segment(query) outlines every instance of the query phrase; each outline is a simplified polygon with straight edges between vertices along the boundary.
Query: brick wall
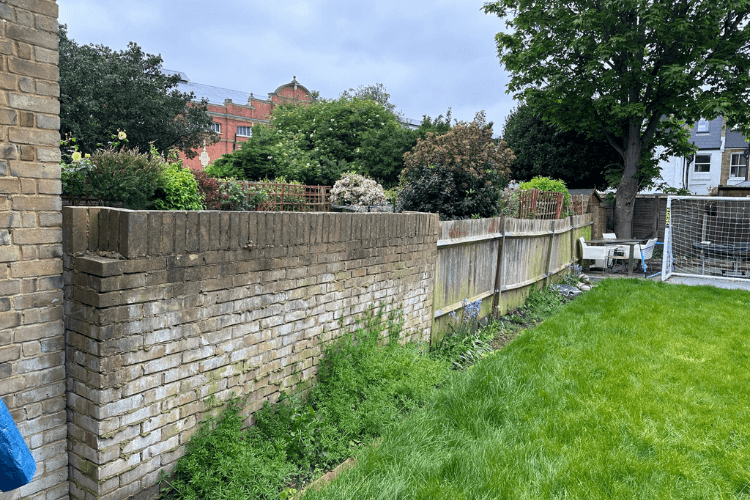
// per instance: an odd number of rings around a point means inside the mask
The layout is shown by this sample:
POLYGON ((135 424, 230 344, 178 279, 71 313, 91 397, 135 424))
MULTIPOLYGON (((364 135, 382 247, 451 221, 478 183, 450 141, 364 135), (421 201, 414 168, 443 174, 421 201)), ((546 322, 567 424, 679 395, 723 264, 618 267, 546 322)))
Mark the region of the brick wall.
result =
POLYGON ((0 4, 0 162, 0 395, 10 410, 37 463, 37 471, 31 483, 13 492, 0 493, 0 499, 21 498, 54 500, 68 495, 67 472, 64 348, 62 313, 62 267, 59 150, 59 113, 57 4, 49 0, 4 0, 0 4))
POLYGON ((102 208, 64 207, 63 216, 70 435, 71 498, 123 499, 131 495, 151 496, 160 470, 170 471, 207 408, 206 397, 224 400, 232 393, 250 395, 252 412, 266 400, 274 401, 282 391, 306 386, 315 374, 322 344, 339 335, 340 321, 347 326, 370 305, 382 301, 404 312, 407 338, 428 341, 432 316, 433 278, 439 217, 428 214, 371 214, 220 212, 141 212, 102 208))

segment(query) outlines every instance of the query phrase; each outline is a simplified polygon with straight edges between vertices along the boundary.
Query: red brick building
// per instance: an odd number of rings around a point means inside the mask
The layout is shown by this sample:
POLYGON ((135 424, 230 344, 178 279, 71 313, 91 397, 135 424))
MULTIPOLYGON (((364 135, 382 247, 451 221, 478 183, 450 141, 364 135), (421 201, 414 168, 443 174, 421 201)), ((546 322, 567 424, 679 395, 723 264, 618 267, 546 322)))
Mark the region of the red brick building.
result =
POLYGON ((182 72, 163 70, 166 74, 180 73, 181 79, 178 89, 183 92, 193 92, 197 101, 205 98, 208 102, 208 114, 213 118, 214 130, 219 134, 220 140, 215 144, 205 146, 194 159, 188 159, 183 156, 184 164, 191 168, 201 169, 224 154, 234 152, 252 133, 251 127, 259 123, 268 123, 268 118, 276 105, 289 102, 310 103, 312 99, 310 91, 298 83, 295 76, 289 83, 280 86, 265 99, 257 97, 250 93, 206 85, 193 82, 182 72))

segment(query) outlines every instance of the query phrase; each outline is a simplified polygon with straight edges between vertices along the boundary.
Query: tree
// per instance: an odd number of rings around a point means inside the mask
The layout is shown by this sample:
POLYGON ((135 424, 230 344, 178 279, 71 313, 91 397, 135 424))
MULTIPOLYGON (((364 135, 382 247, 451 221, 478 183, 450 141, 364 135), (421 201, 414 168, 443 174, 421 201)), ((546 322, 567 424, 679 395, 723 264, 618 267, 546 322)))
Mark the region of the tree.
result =
POLYGON ((564 181, 569 188, 593 188, 604 189, 608 186, 606 174, 609 170, 621 171, 623 166, 621 156, 605 141, 596 139, 575 131, 562 132, 559 127, 546 123, 528 105, 522 104, 511 112, 506 121, 502 136, 517 158, 511 166, 513 179, 526 182, 536 176, 546 176, 564 181))
POLYGON ((179 79, 178 75, 167 76, 161 72, 162 57, 144 53, 138 45, 132 42, 125 51, 114 51, 103 45, 79 45, 67 36, 67 26, 61 25, 59 29, 60 108, 61 132, 63 136, 75 137, 82 152, 94 152, 99 144, 106 144, 117 131, 126 131, 130 147, 136 147, 141 151, 149 151, 151 141, 160 152, 165 153, 174 146, 190 157, 196 156, 195 150, 203 146, 203 141, 215 142, 218 136, 208 130, 212 120, 207 113, 207 102, 193 103, 194 94, 181 92, 176 89, 179 79))
POLYGON ((387 187, 396 185, 403 166, 403 153, 411 149, 416 142, 416 132, 403 127, 397 117, 383 104, 372 98, 346 95, 334 100, 319 100, 308 105, 286 104, 276 107, 271 114, 270 127, 254 127, 252 136, 236 151, 217 160, 214 165, 223 169, 230 168, 232 172, 243 171, 249 180, 280 176, 309 184, 333 185, 344 172, 351 171, 367 175, 387 187))
POLYGON ((616 189, 615 230, 620 237, 631 237, 634 202, 644 170, 654 171, 656 159, 652 156, 656 146, 663 145, 670 154, 682 155, 691 150, 686 126, 702 117, 710 119, 723 114, 730 125, 741 124, 745 133, 750 132, 750 65, 748 21, 750 6, 746 1, 721 0, 668 1, 660 2, 636 0, 500 0, 485 4, 484 11, 506 18, 507 32, 496 34, 499 59, 511 75, 507 90, 524 101, 547 122, 557 124, 564 130, 576 130, 607 141, 623 159, 623 169, 616 189))
POLYGON ((402 172, 398 203, 400 209, 440 213, 440 219, 457 219, 475 216, 490 217, 497 213, 501 190, 507 182, 510 165, 515 157, 503 141, 495 142, 492 137, 492 128, 474 123, 463 123, 459 122, 448 132, 442 135, 429 132, 424 140, 420 139, 412 151, 404 155, 406 168, 402 172))
POLYGON ((396 114, 395 105, 389 102, 390 96, 383 84, 379 83, 372 85, 361 85, 356 89, 351 88, 348 90, 341 93, 340 98, 351 100, 357 98, 370 99, 380 104, 393 114, 396 114))

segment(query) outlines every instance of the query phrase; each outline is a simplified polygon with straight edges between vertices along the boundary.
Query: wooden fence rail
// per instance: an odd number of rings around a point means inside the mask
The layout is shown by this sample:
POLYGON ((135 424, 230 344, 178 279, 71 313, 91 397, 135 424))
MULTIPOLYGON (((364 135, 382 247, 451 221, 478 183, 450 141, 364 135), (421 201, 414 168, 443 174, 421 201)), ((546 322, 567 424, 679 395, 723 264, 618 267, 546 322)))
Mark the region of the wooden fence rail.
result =
POLYGON ((464 299, 471 301, 482 300, 480 318, 495 313, 501 314, 522 304, 532 287, 549 283, 554 276, 566 272, 568 266, 575 262, 577 255, 577 241, 580 235, 590 239, 592 220, 590 213, 556 220, 521 219, 501 217, 484 219, 453 221, 441 221, 436 266, 433 302, 434 319, 432 331, 432 341, 438 340, 446 332, 450 313, 462 308, 464 299))

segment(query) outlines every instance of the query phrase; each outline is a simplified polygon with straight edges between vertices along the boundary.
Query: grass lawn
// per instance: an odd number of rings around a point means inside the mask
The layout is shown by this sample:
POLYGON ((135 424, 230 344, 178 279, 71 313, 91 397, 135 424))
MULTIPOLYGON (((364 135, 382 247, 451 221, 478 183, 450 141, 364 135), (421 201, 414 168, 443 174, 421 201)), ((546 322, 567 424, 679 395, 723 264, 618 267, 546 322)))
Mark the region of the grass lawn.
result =
POLYGON ((357 465, 321 491, 309 491, 304 498, 379 499, 527 499, 550 498, 595 499, 750 499, 750 296, 748 292, 630 280, 609 280, 564 307, 561 313, 514 340, 505 349, 487 357, 467 371, 450 378, 428 405, 392 427, 379 444, 360 453, 357 465))

